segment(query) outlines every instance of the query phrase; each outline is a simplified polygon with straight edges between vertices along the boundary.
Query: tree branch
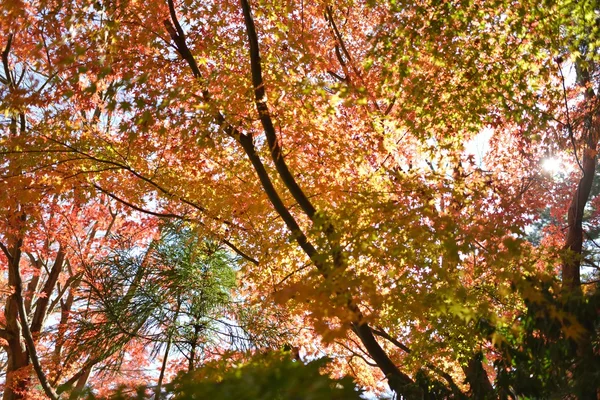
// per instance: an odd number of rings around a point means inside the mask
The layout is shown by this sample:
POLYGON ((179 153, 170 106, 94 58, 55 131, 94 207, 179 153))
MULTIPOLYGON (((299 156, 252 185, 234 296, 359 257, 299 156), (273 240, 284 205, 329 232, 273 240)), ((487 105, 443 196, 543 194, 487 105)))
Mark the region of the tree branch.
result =
POLYGON ((280 147, 267 103, 266 91, 263 79, 258 40, 255 26, 248 1, 249 0, 241 0, 241 2, 250 50, 250 57, 252 80, 255 96, 255 103, 267 140, 270 150, 272 160, 280 177, 294 198, 309 218, 313 221, 316 210, 308 198, 304 193, 289 170, 284 158, 280 147))
POLYGON ((14 37, 13 33, 9 33, 7 43, 4 50, 3 51, 1 56, 5 75, 5 79, 8 86, 12 86, 13 85, 13 81, 10 70, 8 57, 11 49, 13 37, 14 37))
POLYGON ((377 328, 379 329, 372 329, 372 330, 374 334, 383 338, 387 340, 408 354, 410 354, 411 350, 406 346, 390 335, 379 327, 377 328))
MULTIPOLYGON (((163 218, 172 218, 179 219, 185 221, 195 221, 179 214, 169 213, 162 213, 151 211, 135 205, 127 201, 104 189, 97 184, 93 184, 93 187, 109 196, 111 198, 137 211, 151 215, 163 218)), ((256 265, 258 265, 259 261, 253 258, 242 251, 236 246, 228 240, 224 238, 221 238, 220 241, 232 250, 237 254, 246 260, 251 262, 256 265)), ((205 225, 203 224, 200 222, 201 225, 205 225)))
POLYGON ((11 256, 10 252, 5 245, 1 242, 0 243, 0 248, 5 255, 9 261, 9 263, 12 258, 12 254, 11 256))
MULTIPOLYGON (((454 394, 460 398, 464 398, 464 394, 456 384, 453 379, 451 375, 437 367, 431 363, 425 363, 426 367, 430 369, 444 378, 450 387, 454 394)), ((408 354, 412 353, 411 349, 390 335, 386 332, 381 327, 377 327, 377 329, 372 329, 374 334, 383 338, 387 340, 408 354)))
POLYGON ((36 305, 34 315, 31 324, 31 331, 35 334, 40 333, 43 322, 46 317, 50 298, 58 280, 60 274, 62 270, 65 258, 65 252, 63 246, 60 244, 55 261, 44 286, 41 292, 45 295, 39 297, 36 305))
POLYGON ((91 185, 96 189, 100 191, 108 196, 114 200, 132 209, 140 212, 146 214, 162 218, 173 218, 180 219, 186 221, 191 221, 191 220, 181 215, 172 213, 162 213, 149 210, 143 208, 135 205, 102 188, 102 187, 95 183, 91 185))
POLYGON ((189 65, 195 78, 201 78, 201 73, 198 67, 198 65, 186 42, 186 38, 183 30, 178 20, 174 6, 173 0, 167 0, 170 14, 171 20, 164 20, 163 23, 168 32, 175 44, 178 51, 183 58, 189 65))
MULTIPOLYGON (((12 266, 15 276, 15 295, 17 303, 18 313, 21 320, 22 330, 22 334, 25 340, 27 349, 35 371, 42 387, 46 395, 52 400, 58 400, 59 397, 50 385, 42 368, 39 360, 34 342, 27 318, 27 313, 25 309, 24 301, 22 295, 22 281, 18 264, 18 260, 13 259, 12 266)), ((19 249, 22 245, 22 239, 19 239, 18 244, 19 249)))
POLYGON ((581 171, 585 173, 585 172, 578 156, 571 122, 570 117, 569 108, 567 98, 567 91, 566 87, 565 80, 561 66, 557 60, 557 63, 561 78, 563 91, 563 95, 567 121, 566 124, 567 129, 573 150, 576 161, 581 171))

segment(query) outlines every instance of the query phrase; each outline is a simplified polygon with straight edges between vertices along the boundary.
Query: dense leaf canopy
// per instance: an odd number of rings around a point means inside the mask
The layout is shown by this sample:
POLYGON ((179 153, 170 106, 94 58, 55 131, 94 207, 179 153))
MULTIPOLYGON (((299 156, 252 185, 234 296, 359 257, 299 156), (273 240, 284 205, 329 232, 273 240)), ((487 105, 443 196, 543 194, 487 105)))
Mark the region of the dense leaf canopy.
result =
POLYGON ((357 394, 346 379, 337 386, 324 374, 353 377, 356 386, 381 397, 394 392, 401 398, 597 397, 599 377, 599 185, 595 180, 600 129, 600 3, 595 0, 478 0, 368 1, 165 0, 150 2, 131 0, 5 0, 0 6, 0 153, 0 263, 1 333, 4 399, 95 396, 141 387, 159 399, 166 384, 181 370, 191 374, 176 381, 217 397, 279 375, 289 376, 275 395, 288 399, 312 375, 316 386, 305 398, 334 396, 337 389, 357 394), (265 354, 283 348, 294 349, 289 356, 265 354), (197 381, 214 373, 221 385, 197 381), (298 366, 326 355, 332 361, 298 366), (238 358, 242 367, 223 361, 238 358))

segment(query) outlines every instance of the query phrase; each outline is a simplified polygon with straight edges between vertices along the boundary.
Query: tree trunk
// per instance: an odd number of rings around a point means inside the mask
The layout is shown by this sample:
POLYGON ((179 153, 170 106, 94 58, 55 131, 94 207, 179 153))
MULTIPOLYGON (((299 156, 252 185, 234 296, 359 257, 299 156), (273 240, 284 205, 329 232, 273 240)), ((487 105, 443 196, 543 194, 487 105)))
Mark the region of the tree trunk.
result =
POLYGON ((166 347, 160 373, 155 391, 155 400, 159 400, 161 396, 161 393, 163 381, 167 364, 168 357, 170 349, 171 343, 171 337, 169 336, 166 347))
POLYGON ((565 252, 562 258, 562 281, 563 287, 570 293, 578 292, 581 286, 580 269, 583 244, 583 226, 582 226, 584 210, 590 194, 594 177, 596 162, 595 147, 590 147, 584 150, 582 166, 583 174, 579 182, 570 204, 568 211, 568 228, 566 241, 564 247, 565 252))
MULTIPOLYGON (((582 136, 584 140, 584 146, 581 163, 577 160, 583 174, 572 197, 568 211, 568 230, 562 258, 562 285, 568 294, 580 293, 581 287, 580 269, 583 246, 583 223, 584 210, 590 196, 595 174, 597 145, 598 139, 598 117, 592 104, 597 100, 593 89, 589 86, 591 79, 589 70, 576 65, 579 86, 587 87, 584 97, 585 101, 583 106, 587 108, 584 118, 582 129, 582 136)), ((567 126, 574 144, 572 125, 567 126)), ((574 145, 573 151, 577 151, 574 145)))
POLYGON ((467 382, 470 386, 470 396, 475 399, 491 399, 495 398, 494 391, 487 374, 482 364, 482 354, 479 353, 472 356, 466 367, 463 368, 467 382))
MULTIPOLYGON (((6 385, 2 400, 9 400, 24 399, 26 395, 25 392, 30 384, 31 379, 30 376, 29 359, 26 347, 22 340, 22 329, 19 317, 18 293, 12 293, 7 299, 5 311, 8 361, 6 372, 6 385)), ((10 287, 16 288, 19 282, 16 275, 19 271, 18 265, 21 258, 21 247, 22 239, 16 239, 14 245, 10 246, 10 252, 5 249, 5 253, 8 259, 8 283, 10 287)))
POLYGON ((5 315, 7 323, 6 327, 8 362, 6 372, 6 383, 2 400, 8 400, 25 399, 24 391, 26 391, 30 383, 30 372, 28 356, 25 345, 21 340, 21 326, 18 317, 18 308, 17 301, 13 293, 7 300, 5 315))
POLYGON ((74 388, 69 397, 69 400, 75 400, 79 398, 82 393, 82 392, 86 385, 92 370, 93 366, 89 366, 84 370, 82 375, 79 378, 74 388))

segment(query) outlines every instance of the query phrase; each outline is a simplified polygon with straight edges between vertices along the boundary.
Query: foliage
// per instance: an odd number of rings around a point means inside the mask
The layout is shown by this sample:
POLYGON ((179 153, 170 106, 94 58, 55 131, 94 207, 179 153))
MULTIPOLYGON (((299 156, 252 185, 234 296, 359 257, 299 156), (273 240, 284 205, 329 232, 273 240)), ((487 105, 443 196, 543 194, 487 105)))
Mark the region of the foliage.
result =
MULTIPOLYGON (((557 281, 542 281, 537 283, 540 286, 535 296, 527 301, 527 309, 519 318, 519 325, 509 329, 504 329, 491 333, 496 335, 499 342, 498 349, 502 356, 495 362, 498 373, 499 392, 505 396, 510 392, 531 398, 559 398, 573 394, 579 398, 587 398, 600 376, 600 360, 597 353, 599 327, 596 312, 598 308, 600 291, 594 290, 591 296, 583 298, 558 298, 552 293, 558 289, 557 281)), ((529 284, 533 285, 535 281, 530 280, 529 284)))
POLYGON ((84 349, 95 357, 102 359, 115 355, 112 368, 118 370, 126 353, 121 349, 133 340, 141 340, 147 346, 154 346, 156 352, 160 351, 168 341, 176 343, 178 353, 187 359, 192 370, 205 350, 219 346, 224 339, 220 336, 218 323, 226 318, 228 308, 232 302, 231 291, 235 285, 235 273, 232 267, 233 259, 216 244, 201 240, 189 225, 169 222, 161 225, 159 238, 149 244, 147 248, 140 248, 125 239, 106 256, 89 267, 84 274, 84 280, 89 288, 87 311, 84 318, 78 320, 79 328, 76 334, 79 341, 78 350, 84 349))
POLYGON ((333 379, 326 375, 322 375, 320 371, 327 363, 326 359, 315 360, 305 364, 299 361, 292 360, 289 354, 275 354, 258 355, 231 370, 223 372, 217 365, 207 365, 200 370, 188 376, 180 376, 170 385, 176 399, 201 399, 205 398, 224 399, 232 398, 249 399, 359 399, 360 392, 356 390, 355 385, 351 378, 333 379))
MULTIPOLYGON (((328 366, 262 358, 239 368, 258 387, 280 370, 291 373, 290 389, 322 367, 340 376, 352 375, 360 386, 379 394, 390 391, 407 398, 487 398, 513 396, 590 395, 596 388, 583 386, 597 375, 598 293, 594 284, 600 196, 595 182, 600 135, 599 1, 595 0, 422 0, 342 0, 338 1, 196 0, 27 0, 0 3, 0 153, 4 157, 0 165, 0 298, 4 304, 0 324, 5 400, 44 396, 55 399, 70 387, 75 398, 88 385, 100 397, 127 381, 130 389, 154 376, 147 371, 161 363, 157 390, 179 370, 192 370, 220 356, 237 344, 276 348, 287 341, 307 359, 332 356, 328 366), (560 175, 541 169, 549 158, 561 163, 560 175)), ((226 385, 198 386, 197 390, 237 390, 250 383, 229 371, 226 385)), ((320 389, 333 390, 324 377, 320 389)))
MULTIPOLYGON (((307 400, 338 399, 343 400, 361 399, 360 394, 351 378, 334 379, 320 372, 329 361, 324 358, 312 361, 306 364, 292 359, 288 352, 274 352, 270 353, 256 354, 237 363, 230 363, 219 361, 208 363, 201 368, 191 373, 181 374, 167 387, 167 397, 175 399, 238 399, 245 400, 274 399, 298 399, 307 400)), ((147 397, 144 388, 140 388, 137 395, 132 397, 123 392, 116 394, 115 399, 143 399, 147 397)), ((92 394, 88 399, 97 399, 92 394)))

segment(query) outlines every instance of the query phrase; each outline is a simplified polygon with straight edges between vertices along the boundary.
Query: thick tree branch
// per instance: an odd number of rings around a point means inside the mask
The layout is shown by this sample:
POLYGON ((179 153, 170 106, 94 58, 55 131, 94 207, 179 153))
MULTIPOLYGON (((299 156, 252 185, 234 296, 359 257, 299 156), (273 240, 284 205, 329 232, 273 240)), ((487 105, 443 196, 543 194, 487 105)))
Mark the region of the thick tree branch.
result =
POLYGON ((281 217, 288 228, 299 245, 308 256, 315 264, 318 268, 322 268, 321 262, 315 260, 318 253, 312 244, 310 243, 298 224, 281 199, 274 186, 261 160, 256 151, 252 138, 246 135, 240 135, 239 142, 250 160, 257 174, 265 192, 275 210, 281 217))
POLYGON ((186 38, 183 30, 178 20, 174 6, 173 0, 167 0, 170 14, 171 20, 164 20, 163 23, 181 56, 189 65, 195 78, 201 78, 201 74, 196 61, 188 47, 186 42, 186 38))
POLYGON ((574 154, 577 164, 582 172, 585 173, 585 172, 578 156, 574 136, 573 129, 570 116, 569 107, 567 99, 567 92, 565 80, 562 69, 560 63, 557 63, 561 78, 563 92, 563 96, 565 108, 566 116, 566 125, 569 136, 574 154))
MULTIPOLYGON (((171 21, 167 20, 163 21, 165 27, 169 33, 183 59, 187 62, 195 78, 200 79, 201 74, 196 61, 187 44, 185 38, 185 34, 178 20, 174 6, 173 0, 167 0, 170 14, 171 21)), ((221 112, 215 111, 214 115, 217 122, 224 130, 226 134, 236 139, 241 143, 243 137, 249 140, 250 147, 247 142, 245 148, 243 143, 244 150, 248 149, 251 153, 255 153, 251 137, 248 137, 240 132, 234 127, 228 123, 221 112)), ((223 242, 239 255, 245 259, 257 265, 258 261, 244 253, 227 240, 223 239, 223 242)), ((207 90, 203 90, 202 95, 202 100, 210 106, 210 95, 207 90)), ((289 218, 285 225, 291 226, 287 223, 291 220, 289 218)), ((258 157, 258 161, 262 166, 262 163, 258 157)), ((293 224, 297 225, 294 220, 293 224)), ((261 168, 264 170, 264 166, 261 168)))
POLYGON ((344 55, 350 64, 353 70, 357 77, 361 78, 361 74, 356 68, 353 61, 351 56, 346 46, 341 34, 333 17, 333 10, 331 6, 326 6, 326 18, 330 25, 334 35, 335 40, 338 44, 336 47, 336 53, 338 53, 337 57, 340 62, 344 66, 346 64, 339 53, 340 47, 344 55))
POLYGON ((241 250, 238 247, 228 240, 224 238, 220 239, 220 241, 241 257, 247 261, 248 261, 256 265, 259 265, 259 261, 245 253, 241 250))
POLYGON ((57 393, 60 394, 69 389, 81 378, 87 373, 87 370, 91 370, 92 367, 100 361, 97 357, 93 359, 89 360, 84 364, 82 368, 66 381, 59 385, 57 389, 57 393))
POLYGON ((478 399, 490 399, 494 398, 494 389, 482 364, 482 353, 477 353, 472 356, 467 365, 463 369, 466 376, 466 380, 470 386, 470 393, 473 398, 478 399))
POLYGON ((400 371, 376 340, 371 329, 367 324, 355 322, 356 323, 352 323, 352 329, 361 340, 361 341, 370 355, 387 378, 390 386, 396 393, 400 395, 406 392, 406 387, 413 384, 412 378, 400 371))
POLYGON ((75 275, 71 275, 64 284, 64 288, 63 286, 59 291, 58 295, 52 302, 48 308, 49 311, 51 311, 55 309, 55 308, 61 300, 66 292, 71 286, 74 283, 78 281, 82 277, 82 273, 81 272, 75 275))
MULTIPOLYGON (((308 240, 296 221, 282 201, 272 183, 270 178, 256 151, 251 137, 244 135, 240 135, 239 141, 253 165, 265 192, 277 212, 282 218, 298 244, 309 257, 324 277, 327 278, 328 274, 327 270, 318 257, 318 253, 314 247, 308 240)), ((355 322, 351 325, 353 330, 361 340, 368 352, 388 379, 391 388, 399 394, 405 393, 406 386, 412 384, 412 379, 398 369, 378 343, 374 337, 369 326, 363 322, 355 322)), ((357 316, 358 321, 362 320, 362 314, 356 305, 350 300, 347 307, 357 316)))
POLYGON ((40 259, 36 259, 31 252, 26 252, 31 264, 36 268, 37 272, 34 272, 32 277, 28 284, 26 289, 27 297, 25 300, 25 307, 28 315, 32 314, 31 313, 31 308, 34 297, 34 294, 38 292, 38 287, 41 275, 42 263, 40 259))
POLYGON ((251 73, 255 96, 255 103, 267 140, 273 162, 280 177, 294 198, 309 218, 313 221, 316 210, 308 198, 302 190, 291 173, 284 159, 267 103, 267 99, 265 87, 262 75, 262 69, 259 48, 258 39, 255 26, 248 1, 246 0, 241 0, 241 2, 250 50, 251 73))
POLYGON ((345 77, 343 77, 333 71, 329 70, 326 72, 328 73, 334 78, 341 82, 346 82, 347 80, 347 78, 345 77))
POLYGON ((91 366, 85 369, 84 369, 82 374, 78 378, 74 388, 69 397, 69 400, 75 400, 81 397, 92 371, 93 366, 91 366))

